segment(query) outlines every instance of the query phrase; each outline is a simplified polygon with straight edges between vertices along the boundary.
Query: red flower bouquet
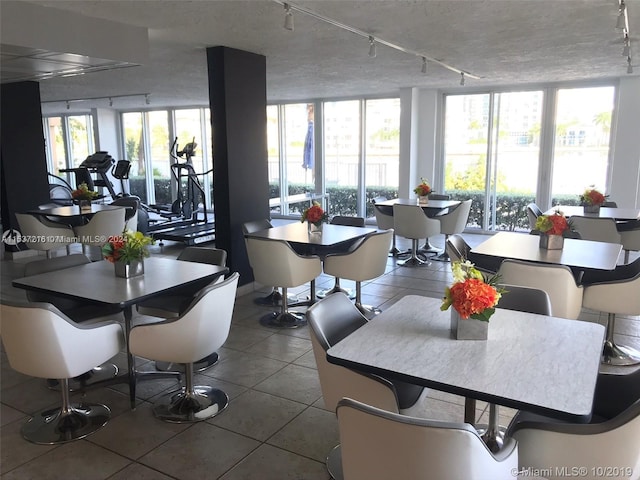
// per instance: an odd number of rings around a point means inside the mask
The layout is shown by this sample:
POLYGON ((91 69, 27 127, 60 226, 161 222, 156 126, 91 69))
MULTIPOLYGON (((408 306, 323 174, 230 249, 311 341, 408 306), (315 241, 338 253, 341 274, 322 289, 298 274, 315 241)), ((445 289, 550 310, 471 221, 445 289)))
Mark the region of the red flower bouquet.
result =
POLYGON ((414 193, 419 196, 428 196, 432 191, 432 189, 428 183, 424 178, 421 178, 421 182, 418 186, 414 188, 414 193))
POLYGON ((301 218, 301 222, 307 221, 308 222, 318 226, 325 222, 328 222, 328 215, 322 208, 319 203, 313 202, 312 206, 304 210, 301 218))
POLYGON ((82 200, 86 200, 90 201, 94 199, 99 196, 98 192, 93 191, 88 189, 88 185, 84 182, 79 185, 77 189, 73 190, 71 193, 73 199, 78 201, 82 200))
POLYGON ((488 322, 504 290, 500 289, 495 286, 499 277, 497 275, 487 279, 474 266, 470 261, 452 263, 452 271, 454 278, 453 286, 446 288, 441 310, 445 312, 451 305, 457 311, 462 319, 470 318, 488 322))
POLYGON ((541 215, 537 218, 536 223, 534 228, 542 233, 549 235, 558 235, 562 236, 565 232, 569 231, 571 228, 569 223, 561 212, 557 211, 552 215, 541 215))
POLYGON ((580 198, 581 205, 592 206, 597 206, 601 205, 605 202, 606 196, 604 195, 594 188, 587 188, 580 198))

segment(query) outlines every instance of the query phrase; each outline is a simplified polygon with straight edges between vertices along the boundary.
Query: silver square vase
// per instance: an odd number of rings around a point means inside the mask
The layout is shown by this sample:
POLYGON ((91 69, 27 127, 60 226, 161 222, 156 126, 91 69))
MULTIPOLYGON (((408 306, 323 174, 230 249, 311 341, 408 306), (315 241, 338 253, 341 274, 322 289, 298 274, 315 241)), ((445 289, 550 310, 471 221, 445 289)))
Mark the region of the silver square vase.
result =
POLYGON ((487 322, 470 318, 466 319, 462 319, 457 311, 451 306, 451 332, 454 339, 461 340, 487 340, 488 336, 488 332, 489 322, 487 322))
POLYGON ((128 278, 139 276, 144 274, 144 260, 131 260, 129 263, 125 262, 117 261, 114 263, 115 269, 115 274, 117 277, 128 278))
POLYGON ((551 250, 559 250, 563 248, 564 242, 564 237, 561 235, 553 235, 541 234, 540 237, 540 242, 539 244, 540 248, 551 250))

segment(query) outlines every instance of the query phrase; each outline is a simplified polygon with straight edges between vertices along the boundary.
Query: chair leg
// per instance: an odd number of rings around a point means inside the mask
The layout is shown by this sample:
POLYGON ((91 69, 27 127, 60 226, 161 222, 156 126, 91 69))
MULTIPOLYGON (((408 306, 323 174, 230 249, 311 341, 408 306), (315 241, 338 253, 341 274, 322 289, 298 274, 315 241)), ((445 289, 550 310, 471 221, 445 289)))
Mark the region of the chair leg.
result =
MULTIPOLYGON (((219 359, 219 355, 217 352, 213 352, 213 353, 193 363, 193 368, 195 372, 201 372, 205 370, 218 363, 219 359)), ((181 364, 170 362, 155 361, 155 366, 156 370, 161 371, 171 371, 184 372, 184 364, 181 364)))
POLYGON ((391 256, 397 258, 402 258, 410 254, 410 252, 408 251, 401 252, 396 246, 396 237, 395 232, 392 236, 392 247, 390 251, 389 252, 389 256, 391 256))
POLYGON ((426 238, 425 243, 419 250, 420 253, 427 254, 432 254, 436 255, 441 253, 441 251, 430 243, 428 238, 426 238))
MULTIPOLYGON (((91 370, 79 376, 67 380, 68 388, 70 392, 80 391, 99 383, 117 377, 119 370, 115 364, 108 362, 96 367, 91 370)), ((59 381, 54 379, 47 379, 47 387, 53 390, 57 390, 61 388, 59 381)))
POLYGON ((194 386, 193 363, 184 364, 185 378, 185 387, 177 392, 171 392, 158 399, 153 408, 154 415, 161 420, 173 423, 188 423, 202 421, 212 417, 223 411, 228 406, 228 396, 221 390, 208 386, 194 386))
POLYGON ((614 340, 615 320, 615 314, 609 313, 608 315, 607 330, 607 337, 604 344, 602 358, 602 364, 619 365, 633 365, 640 364, 640 352, 630 347, 622 345, 617 345, 614 340))
POLYGON ((330 476, 334 480, 343 480, 342 461, 341 449, 341 445, 337 444, 331 451, 328 456, 326 460, 326 464, 327 470, 330 476))
POLYGON ((362 314, 368 317, 372 317, 372 316, 380 314, 381 310, 377 307, 369 305, 363 305, 361 299, 362 294, 362 290, 361 281, 356 281, 356 298, 355 305, 362 314))
POLYGON ((418 256, 418 239, 412 239, 412 244, 411 257, 404 261, 398 263, 399 265, 409 267, 413 267, 426 266, 431 264, 431 262, 422 260, 418 256))
MULTIPOLYGON (((438 261, 445 262, 449 262, 450 258, 445 248, 440 254, 432 258, 433 260, 438 261)), ((449 234, 445 234, 445 245, 448 238, 449 238, 449 234)))
MULTIPOLYGON (((268 327, 281 328, 296 328, 303 325, 306 325, 306 319, 304 318, 304 314, 297 312, 289 312, 288 307, 288 301, 287 288, 282 286, 282 293, 281 312, 271 312, 261 317, 259 321, 261 325, 268 327)), ((312 282, 311 298, 313 299, 315 294, 315 283, 312 282)))
POLYGON ((335 283, 333 288, 321 290, 315 295, 319 298, 323 298, 331 294, 340 292, 348 296, 350 300, 355 299, 355 292, 351 289, 345 289, 340 286, 340 278, 335 276, 335 283))
POLYGON ((69 398, 68 379, 60 379, 62 406, 57 408, 44 410, 37 413, 22 427, 21 431, 24 438, 32 443, 41 444, 59 444, 81 439, 93 433, 106 425, 110 417, 110 409, 104 405, 98 404, 71 404, 69 398))
MULTIPOLYGON (((282 295, 274 286, 271 293, 264 297, 261 297, 254 300, 254 303, 258 305, 275 306, 280 306, 281 302, 282 295)), ((298 296, 290 294, 288 297, 288 304, 297 303, 299 300, 298 296)))

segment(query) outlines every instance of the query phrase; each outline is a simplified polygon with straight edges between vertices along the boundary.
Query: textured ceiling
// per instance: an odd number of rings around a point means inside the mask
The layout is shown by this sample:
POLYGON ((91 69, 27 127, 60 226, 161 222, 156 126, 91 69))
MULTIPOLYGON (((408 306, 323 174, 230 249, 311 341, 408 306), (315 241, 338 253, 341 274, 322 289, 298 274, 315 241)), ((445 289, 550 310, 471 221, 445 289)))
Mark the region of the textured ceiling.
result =
MULTIPOLYGON (((427 74, 421 74, 421 58, 378 45, 376 58, 369 58, 367 39, 298 12, 294 14, 295 31, 284 30, 284 6, 270 0, 193 1, 157 0, 57 0, 29 2, 149 29, 149 63, 136 67, 96 72, 74 77, 48 79, 41 82, 42 100, 48 101, 150 92, 151 105, 191 105, 208 103, 206 47, 222 45, 261 54, 267 58, 267 94, 270 101, 328 98, 396 93, 402 87, 424 87, 449 89, 612 78, 626 75, 626 60, 622 55, 622 34, 614 28, 617 12, 617 0, 359 0, 321 0, 292 2, 390 42, 439 60, 480 77, 478 81, 468 78, 465 87, 459 87, 460 75, 429 63, 427 74)), ((634 35, 634 24, 640 31, 640 0, 626 0, 633 50, 640 51, 640 43, 634 35)), ((117 98, 113 108, 135 108, 144 105, 144 98, 117 98)), ((82 107, 107 106, 105 101, 82 102, 82 107)), ((45 109, 60 110, 60 105, 50 104, 45 109)))

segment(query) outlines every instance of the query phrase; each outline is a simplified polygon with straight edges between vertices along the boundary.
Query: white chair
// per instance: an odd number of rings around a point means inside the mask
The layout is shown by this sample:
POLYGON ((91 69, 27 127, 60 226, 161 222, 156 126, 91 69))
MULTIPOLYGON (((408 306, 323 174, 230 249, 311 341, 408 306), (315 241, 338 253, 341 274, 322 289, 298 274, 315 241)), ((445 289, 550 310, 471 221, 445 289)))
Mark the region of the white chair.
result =
MULTIPOLYGON (((244 236, 259 231, 274 227, 268 219, 262 219, 254 221, 245 222, 242 227, 244 236)), ((273 286, 271 292, 266 296, 254 299, 254 303, 260 305, 277 306, 281 304, 281 293, 273 286)), ((298 295, 289 294, 287 300, 290 305, 298 302, 299 300, 298 295)))
POLYGON ((613 243, 621 243, 621 238, 620 234, 617 230, 615 220, 611 218, 606 218, 579 216, 572 216, 569 220, 572 229, 579 233, 581 238, 585 240, 613 243))
POLYGON ((223 391, 209 386, 194 386, 193 363, 221 347, 228 337, 235 301, 239 274, 235 273, 221 283, 215 283, 202 289, 185 312, 179 318, 151 324, 135 326, 131 331, 129 337, 129 345, 132 353, 152 360, 184 364, 185 378, 185 387, 178 392, 171 392, 159 398, 154 404, 153 411, 155 416, 165 421, 177 423, 202 421, 214 416, 226 408, 228 404, 228 397, 223 391))
POLYGON ((18 222, 23 241, 27 247, 33 250, 45 251, 47 258, 52 258, 52 251, 64 247, 69 255, 69 246, 75 242, 75 234, 73 229, 67 225, 52 222, 41 216, 16 213, 15 215, 18 222))
POLYGON ((31 442, 39 444, 58 444, 80 439, 95 432, 107 423, 110 417, 110 409, 104 405, 83 403, 73 404, 69 401, 68 379, 78 376, 118 354, 125 344, 121 326, 115 322, 104 322, 87 326, 75 323, 52 305, 44 303, 34 303, 29 305, 4 304, 0 307, 2 322, 2 341, 11 367, 20 373, 41 378, 57 378, 61 386, 62 404, 60 408, 48 408, 35 414, 21 429, 23 437, 31 442))
MULTIPOLYGON (((425 254, 432 254, 436 255, 442 253, 442 251, 430 244, 429 238, 427 238, 424 245, 419 249, 419 252, 425 254)), ((438 194, 432 193, 428 195, 428 200, 450 200, 450 195, 446 194, 438 194)))
POLYGON ((490 452, 474 428, 467 423, 453 423, 409 417, 377 408, 346 397, 338 403, 337 412, 342 450, 342 465, 345 480, 379 480, 454 479, 477 480, 513 478, 514 472, 518 472, 518 444, 512 439, 506 440, 502 449, 496 454, 490 452))
POLYGON ((582 305, 587 308, 608 313, 607 334, 603 351, 603 363, 615 365, 634 365, 640 363, 640 351, 630 347, 616 344, 614 339, 616 314, 640 315, 640 257, 630 264, 620 265, 613 271, 586 271, 582 281, 585 286, 582 305))
POLYGON ((83 252, 87 254, 87 247, 101 247, 108 241, 109 237, 119 236, 123 233, 125 226, 125 220, 126 208, 123 207, 112 210, 106 210, 97 212, 90 220, 87 224, 75 227, 74 230, 79 241, 83 246, 83 252))
MULTIPOLYGON (((441 233, 445 234, 445 243, 449 236, 455 234, 459 234, 463 232, 467 223, 472 203, 472 200, 465 200, 447 214, 435 217, 440 223, 440 229, 441 233)), ((445 249, 441 254, 434 257, 432 260, 449 262, 450 260, 445 247, 445 249)))
MULTIPOLYGON (((385 205, 378 205, 376 201, 380 202, 387 199, 383 197, 374 200, 374 213, 376 220, 376 224, 379 229, 384 230, 394 229, 394 224, 393 207, 385 205)), ((392 245, 389 255, 395 257, 399 257, 410 254, 410 251, 401 252, 396 246, 396 234, 394 230, 392 245)))
POLYGON ((571 319, 577 319, 581 311, 584 287, 577 285, 572 272, 567 266, 561 265, 535 263, 509 259, 505 259, 502 263, 498 272, 501 277, 501 282, 512 285, 529 287, 544 290, 548 294, 551 301, 553 316, 571 319))
MULTIPOLYGON (((26 296, 28 301, 33 303, 38 302, 51 303, 74 322, 81 322, 85 325, 91 325, 90 321, 96 318, 119 313, 119 307, 101 305, 76 299, 63 297, 27 289, 26 296)), ((90 259, 84 254, 73 254, 65 256, 57 257, 29 262, 25 266, 24 276, 26 277, 64 269, 91 263, 90 259)), ((68 381, 69 390, 73 392, 92 385, 103 380, 117 376, 118 368, 115 364, 108 362, 91 369, 83 374, 68 381)), ((57 379, 47 379, 48 386, 52 388, 59 385, 57 379)))
POLYGON ((422 238, 428 238, 440 234, 440 221, 427 217, 420 206, 416 205, 409 205, 395 204, 393 207, 394 229, 396 234, 412 240, 411 258, 399 263, 399 265, 408 267, 423 266, 429 265, 431 263, 418 257, 418 241, 422 238))
MULTIPOLYGON (((164 319, 177 318, 187 309, 201 289, 208 285, 197 283, 172 292, 171 294, 160 296, 141 302, 136 305, 137 312, 144 315, 159 317, 164 319)), ((226 266, 227 252, 221 249, 204 247, 189 246, 183 249, 176 260, 222 266, 226 266)), ((194 370, 200 372, 214 365, 219 360, 218 352, 212 352, 205 357, 194 362, 194 370)), ((157 361, 156 370, 166 371, 180 369, 180 365, 157 361)), ((222 274, 215 282, 219 283, 225 280, 222 274)))
POLYGON ((627 230, 620 231, 621 242, 623 246, 624 254, 624 262, 625 264, 629 262, 630 251, 640 251, 640 222, 638 222, 639 226, 635 229, 627 230))
POLYGON ((318 256, 301 256, 296 253, 287 242, 275 240, 245 237, 249 261, 253 270, 255 281, 263 285, 274 285, 282 288, 281 312, 271 312, 261 318, 260 323, 265 326, 280 328, 296 328, 306 323, 303 314, 289 311, 287 289, 311 282, 311 290, 310 299, 315 299, 315 279, 322 271, 322 262, 318 256))
POLYGON ((387 254, 392 242, 393 230, 373 233, 368 235, 349 252, 327 255, 324 260, 323 265, 324 272, 330 275, 355 281, 356 287, 355 306, 365 315, 374 315, 380 313, 380 308, 362 304, 362 282, 376 278, 384 274, 387 262, 387 254))
MULTIPOLYGON (((332 218, 330 223, 334 225, 338 225, 358 227, 365 227, 365 220, 363 217, 351 216, 337 216, 337 215, 332 218)), ((330 289, 319 290, 316 295, 319 298, 323 298, 330 294, 340 292, 346 294, 351 299, 355 299, 355 292, 351 289, 346 289, 341 287, 339 277, 335 277, 335 281, 334 286, 330 289)))
MULTIPOLYGON (((348 396, 389 411, 410 414, 417 409, 426 396, 426 390, 422 387, 401 382, 392 382, 379 376, 356 371, 337 365, 329 363, 326 356, 326 351, 359 328, 368 321, 343 293, 329 296, 310 307, 307 312, 311 341, 322 391, 323 399, 326 408, 335 410, 340 399, 348 396)), ((341 453, 339 444, 329 454, 327 460, 327 468, 333 479, 342 479, 341 453)))
POLYGON ((640 369, 635 374, 619 375, 599 375, 594 398, 594 412, 590 424, 574 424, 520 411, 513 419, 507 434, 518 440, 519 450, 519 470, 544 471, 549 480, 566 478, 576 467, 580 467, 584 478, 600 478, 608 472, 617 479, 640 479, 640 449, 639 445, 640 433, 640 369))

